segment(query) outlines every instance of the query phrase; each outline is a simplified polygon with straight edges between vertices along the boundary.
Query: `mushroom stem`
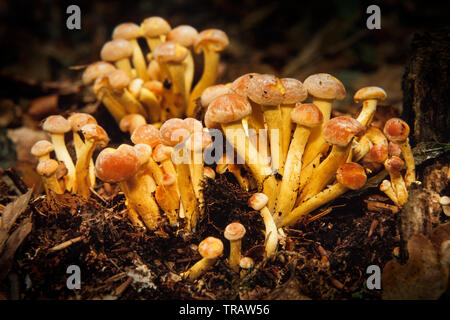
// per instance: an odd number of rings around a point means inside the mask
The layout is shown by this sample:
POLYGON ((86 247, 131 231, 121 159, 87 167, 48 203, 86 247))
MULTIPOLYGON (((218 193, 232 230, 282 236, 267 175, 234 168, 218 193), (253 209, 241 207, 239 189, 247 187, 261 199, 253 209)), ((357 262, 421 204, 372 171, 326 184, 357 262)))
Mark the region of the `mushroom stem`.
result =
POLYGON ((398 143, 401 150, 406 166, 405 181, 407 189, 411 184, 416 183, 415 162, 415 160, 409 142, 409 137, 408 139, 402 143, 398 143))
POLYGON ((62 161, 65 165, 68 171, 67 175, 64 180, 65 180, 66 189, 73 193, 77 193, 77 187, 75 170, 75 166, 71 157, 66 147, 64 138, 64 134, 60 134, 52 133, 51 136, 52 142, 54 146, 54 150, 56 157, 60 161, 62 161))
POLYGON ((158 99, 154 93, 149 90, 145 88, 142 88, 139 94, 139 99, 146 108, 150 123, 154 123, 160 121, 161 108, 160 103, 158 99))
POLYGON ((137 39, 129 39, 130 42, 133 48, 132 61, 133 64, 136 70, 137 76, 137 77, 142 79, 146 82, 148 80, 148 76, 146 63, 145 58, 139 45, 137 39))
POLYGON ((377 101, 378 100, 374 99, 363 100, 363 106, 361 111, 357 118, 357 122, 358 120, 363 126, 368 127, 372 120, 377 108, 377 101))
POLYGON ((128 113, 121 104, 112 94, 110 86, 107 77, 102 77, 97 80, 94 85, 94 91, 96 96, 98 100, 102 101, 102 102, 116 121, 117 124, 119 124, 121 119, 128 113))
POLYGON ((92 156, 95 149, 96 145, 93 141, 86 140, 81 149, 79 157, 77 159, 76 168, 76 172, 77 184, 78 188, 77 193, 86 199, 90 197, 90 187, 92 186, 90 176, 90 171, 89 167, 92 160, 92 156))
POLYGON ((278 244, 278 237, 277 228, 275 222, 271 213, 266 206, 260 210, 261 215, 263 219, 265 227, 265 249, 266 257, 270 258, 276 252, 278 244))
MULTIPOLYGON (((193 81, 195 68, 194 67, 194 62, 193 57, 191 51, 189 51, 187 56, 183 62, 183 64, 185 72, 185 77, 184 81, 185 85, 185 97, 188 98, 192 87, 192 83, 193 81)), ((188 101, 185 102, 188 103, 188 101)))
POLYGON ((400 206, 397 196, 394 190, 390 181, 388 180, 383 180, 379 187, 380 191, 384 192, 391 200, 392 202, 398 206, 400 206))

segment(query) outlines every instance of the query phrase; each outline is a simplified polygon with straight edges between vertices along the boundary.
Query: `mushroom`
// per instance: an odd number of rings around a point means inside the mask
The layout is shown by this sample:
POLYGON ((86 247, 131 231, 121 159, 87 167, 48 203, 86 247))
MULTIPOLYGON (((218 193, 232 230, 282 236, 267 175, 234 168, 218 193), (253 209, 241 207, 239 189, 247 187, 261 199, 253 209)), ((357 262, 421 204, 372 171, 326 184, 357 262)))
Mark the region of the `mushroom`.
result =
POLYGON ((227 225, 224 231, 224 236, 230 243, 230 251, 229 264, 230 268, 237 272, 239 271, 239 264, 241 257, 242 238, 243 238, 246 232, 245 226, 238 222, 234 222, 227 225))
POLYGON ((165 36, 171 31, 171 27, 167 21, 160 17, 154 16, 145 19, 141 24, 142 33, 146 38, 149 48, 153 52, 160 43, 165 41, 165 36))
POLYGON ((50 153, 54 151, 54 147, 52 143, 46 140, 38 140, 32 147, 30 151, 33 156, 37 157, 39 162, 45 160, 50 159, 50 153))
POLYGON ((161 95, 158 95, 148 87, 154 88, 153 83, 161 83, 158 81, 150 81, 144 82, 141 78, 136 78, 131 80, 128 87, 128 91, 137 99, 142 103, 146 110, 150 122, 154 123, 160 120, 161 114, 161 107, 160 103, 161 99, 161 95))
POLYGON ((153 55, 158 62, 164 72, 170 79, 173 84, 172 88, 175 100, 176 103, 178 101, 176 95, 180 96, 182 100, 182 105, 177 105, 174 103, 169 105, 171 112, 174 117, 181 117, 184 113, 184 107, 187 103, 185 79, 185 67, 183 63, 189 52, 185 47, 173 41, 167 41, 160 44, 154 49, 153 55))
POLYGON ((219 85, 213 85, 206 88, 203 92, 200 98, 200 103, 202 107, 202 112, 200 113, 200 117, 203 118, 207 108, 212 101, 216 98, 222 95, 232 93, 229 86, 227 85, 221 84, 217 84, 219 85))
POLYGON ((156 189, 155 196, 156 200, 167 216, 169 220, 170 226, 178 226, 178 212, 180 208, 180 202, 178 197, 175 182, 176 184, 176 176, 169 173, 165 173, 162 178, 162 182, 156 189))
POLYGON ((391 200, 395 205, 400 206, 397 196, 394 190, 390 181, 388 180, 383 180, 379 187, 380 191, 384 192, 391 200))
POLYGON ((278 244, 278 236, 277 227, 275 222, 271 213, 266 206, 268 201, 268 197, 263 193, 255 193, 250 197, 249 202, 249 206, 253 209, 259 211, 263 219, 265 227, 265 249, 266 257, 270 258, 276 252, 278 244))
POLYGON ((404 162, 398 157, 394 156, 387 159, 384 163, 384 165, 389 174, 393 190, 394 190, 398 200, 398 205, 401 206, 407 202, 408 198, 408 193, 406 185, 401 173, 404 167, 404 162))
POLYGON ((99 78, 106 76, 110 73, 116 69, 113 65, 107 62, 103 61, 99 61, 88 65, 88 66, 85 70, 82 75, 82 81, 84 85, 90 85, 96 80, 99 78))
POLYGON ((208 167, 204 167, 203 173, 205 178, 206 177, 211 179, 215 179, 216 173, 215 175, 215 171, 212 168, 208 167))
POLYGON ((336 182, 330 186, 306 201, 296 208, 285 218, 277 223, 278 228, 285 226, 292 226, 302 219, 303 216, 313 211, 340 196, 350 189, 355 190, 360 189, 366 183, 367 179, 364 168, 359 164, 351 162, 347 162, 340 166, 336 173, 336 182))
POLYGON ((402 120, 398 118, 393 118, 388 120, 385 124, 383 132, 390 141, 398 144, 406 164, 406 170, 405 179, 406 187, 409 187, 412 183, 416 183, 415 161, 409 142, 409 135, 410 129, 407 123, 402 120))
MULTIPOLYGON (((359 140, 356 147, 353 149, 352 156, 352 161, 357 162, 366 156, 374 145, 379 145, 378 149, 379 148, 386 148, 386 152, 388 147, 388 142, 381 130, 373 126, 369 126, 363 136, 359 140)), ((381 162, 384 162, 384 158, 381 162)))
MULTIPOLYGON (((86 113, 73 113, 67 118, 70 123, 72 128, 73 136, 73 140, 77 159, 79 159, 81 150, 84 144, 84 143, 79 134, 79 132, 84 125, 89 124, 97 124, 97 120, 91 115, 86 113)), ((89 170, 90 184, 91 186, 95 185, 95 167, 92 158, 89 161, 89 170)))
POLYGON ((53 115, 48 117, 45 121, 42 126, 43 130, 50 133, 52 142, 54 147, 56 158, 64 163, 68 171, 65 180, 66 189, 76 194, 77 190, 75 171, 75 166, 71 157, 66 147, 64 134, 68 132, 72 129, 69 121, 62 116, 58 115, 53 115))
POLYGON ((152 59, 149 63, 147 69, 147 73, 150 80, 157 81, 162 81, 161 69, 158 62, 154 59, 152 59))
POLYGON ((274 176, 271 169, 268 165, 265 158, 262 157, 257 150, 250 142, 248 136, 246 136, 242 123, 242 119, 252 113, 250 104, 245 97, 235 94, 227 94, 218 97, 211 102, 205 115, 205 125, 209 128, 220 126, 228 142, 233 146, 237 153, 245 162, 251 171, 257 182, 259 187, 269 198, 268 210, 273 210, 277 191, 277 182, 274 176))
POLYGON ((126 110, 112 93, 112 89, 109 82, 108 77, 104 76, 98 78, 94 83, 93 89, 96 96, 98 100, 102 101, 103 103, 115 120, 118 125, 121 119, 127 114, 126 110))
POLYGON ((220 57, 219 52, 224 50, 229 44, 229 40, 227 36, 223 31, 216 29, 208 29, 199 33, 194 44, 194 51, 197 53, 203 52, 204 62, 203 72, 201 77, 193 89, 189 97, 188 105, 186 113, 189 117, 193 116, 195 109, 196 101, 201 95, 204 90, 215 83, 217 74, 217 69, 220 57))
POLYGON ((119 39, 128 40, 133 48, 132 55, 132 63, 136 70, 137 76, 145 81, 149 80, 148 79, 147 68, 145 58, 139 45, 137 39, 142 36, 142 32, 140 27, 134 23, 122 23, 114 28, 112 36, 113 40, 119 39))
POLYGON ((328 144, 324 138, 322 132, 331 115, 332 104, 334 100, 342 100, 345 98, 346 92, 342 83, 332 75, 324 73, 317 74, 314 74, 308 77, 304 80, 303 85, 307 90, 309 95, 313 97, 313 103, 319 108, 323 115, 323 123, 321 127, 316 128, 311 132, 309 141, 306 147, 303 159, 303 165, 307 166, 316 158, 318 154, 325 153, 328 149, 328 144))
POLYGON ((198 250, 202 258, 202 259, 196 263, 187 271, 182 274, 182 278, 187 278, 192 281, 196 279, 213 266, 217 259, 223 252, 223 244, 221 240, 217 238, 213 237, 208 237, 199 243, 198 250))
POLYGON ((280 105, 283 101, 285 93, 285 90, 280 79, 272 75, 266 74, 264 75, 255 75, 249 82, 247 92, 249 99, 260 105, 263 112, 265 122, 267 123, 270 141, 270 146, 272 161, 272 167, 274 171, 283 174, 284 166, 284 155, 285 153, 283 148, 285 145, 282 140, 284 131, 281 113, 280 105))
POLYGON ((313 128, 321 125, 323 118, 322 114, 318 107, 313 104, 297 104, 291 113, 292 122, 296 123, 296 128, 289 149, 285 165, 285 169, 277 199, 277 204, 275 212, 279 215, 278 219, 283 219, 286 215, 290 213, 295 204, 299 190, 300 178, 302 163, 302 159, 303 153, 312 129, 313 128))
POLYGON ((378 101, 382 101, 386 99, 387 95, 385 91, 381 88, 373 86, 365 87, 360 89, 356 92, 354 96, 354 100, 356 103, 363 102, 363 106, 361 111, 357 118, 357 119, 363 126, 368 127, 371 122, 376 111, 378 101))
POLYGON ((63 194, 64 190, 61 186, 55 174, 57 170, 59 165, 57 161, 53 159, 45 159, 41 161, 40 160, 36 168, 37 173, 42 177, 45 190, 48 196, 50 190, 58 194, 63 194))
MULTIPOLYGON (((96 124, 90 123, 92 124, 87 124, 82 127, 81 131, 84 137, 84 143, 80 149, 76 164, 77 194, 78 194, 87 199, 90 195, 90 187, 94 186, 90 177, 90 173, 89 169, 92 156, 94 151, 97 146, 106 146, 110 139, 104 129, 96 124)), ((95 178, 94 181, 95 184, 95 178)))
POLYGON ((379 171, 382 167, 385 160, 387 159, 388 155, 388 146, 386 141, 383 145, 383 143, 378 144, 374 144, 369 151, 362 160, 362 163, 369 171, 371 173, 379 171))
POLYGON ((95 163, 97 177, 106 182, 113 183, 119 183, 121 189, 125 195, 127 207, 129 207, 136 211, 150 230, 158 229, 160 216, 158 207, 152 195, 147 189, 148 185, 138 183, 134 177, 142 164, 139 160, 138 155, 135 148, 126 144, 122 144, 117 149, 109 148, 103 149, 98 156, 95 163))
POLYGON ((443 211, 446 216, 450 216, 450 197, 446 196, 441 196, 439 202, 441 204, 443 211))
POLYGON ((291 135, 294 127, 291 121, 291 113, 297 103, 304 101, 307 97, 308 94, 301 81, 293 78, 282 78, 281 82, 285 90, 284 98, 281 105, 280 105, 282 121, 283 135, 281 140, 283 144, 282 148, 284 152, 284 159, 286 159, 291 139, 291 135))
POLYGON ((307 200, 315 195, 325 188, 334 178, 334 175, 341 164, 342 164, 346 161, 352 145, 352 140, 354 136, 358 136, 364 133, 365 129, 357 120, 347 116, 340 116, 329 120, 324 127, 323 136, 326 142, 332 144, 333 146, 329 154, 314 171, 314 179, 311 179, 305 186, 300 195, 301 201, 307 200))
POLYGON ((128 114, 122 118, 119 124, 119 127, 122 132, 129 132, 130 136, 131 136, 136 129, 141 126, 147 124, 147 123, 144 117, 140 114, 128 114))
POLYGON ((243 278, 248 274, 249 270, 253 268, 254 266, 254 261, 252 258, 248 257, 242 257, 240 260, 239 265, 241 269, 243 269, 240 274, 241 278, 243 278))
POLYGON ((117 39, 105 43, 102 48, 100 54, 102 61, 113 62, 117 68, 123 71, 131 78, 133 78, 132 66, 129 59, 133 53, 133 47, 129 41, 122 39, 117 39))
MULTIPOLYGON (((187 48, 191 47, 195 42, 198 36, 198 31, 194 27, 187 25, 180 25, 170 31, 167 35, 167 41, 173 41, 187 48)), ((185 73, 185 82, 184 80, 186 90, 185 97, 188 97, 191 89, 194 76, 194 60, 189 49, 186 57, 183 62, 185 73)))

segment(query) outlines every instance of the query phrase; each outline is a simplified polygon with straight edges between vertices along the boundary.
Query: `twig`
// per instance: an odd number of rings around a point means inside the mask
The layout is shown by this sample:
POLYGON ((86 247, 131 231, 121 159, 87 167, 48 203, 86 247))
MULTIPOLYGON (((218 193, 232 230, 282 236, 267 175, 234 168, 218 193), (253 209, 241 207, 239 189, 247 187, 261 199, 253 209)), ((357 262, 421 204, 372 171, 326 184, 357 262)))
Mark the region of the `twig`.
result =
POLYGON ((68 247, 74 243, 81 241, 84 237, 83 236, 79 236, 79 237, 74 238, 66 241, 49 249, 49 251, 53 252, 57 251, 62 250, 68 247))

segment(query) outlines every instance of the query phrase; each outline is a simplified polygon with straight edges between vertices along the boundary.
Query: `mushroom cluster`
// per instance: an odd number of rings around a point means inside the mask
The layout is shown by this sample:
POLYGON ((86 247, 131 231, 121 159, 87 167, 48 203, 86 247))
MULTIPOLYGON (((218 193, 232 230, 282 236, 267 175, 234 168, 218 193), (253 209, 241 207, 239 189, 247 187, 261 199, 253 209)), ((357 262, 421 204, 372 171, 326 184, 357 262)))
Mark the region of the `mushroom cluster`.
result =
POLYGON ((105 43, 100 53, 101 61, 90 64, 85 70, 82 77, 83 83, 92 87, 97 99, 102 101, 105 106, 118 123, 125 116, 129 114, 140 114, 147 122, 155 125, 173 117, 193 116, 196 112, 198 100, 205 89, 215 83, 220 56, 220 52, 226 49, 229 43, 228 37, 223 31, 216 29, 209 29, 199 32, 193 26, 183 25, 172 28, 168 22, 162 18, 154 16, 146 19, 139 25, 134 23, 123 23, 115 27, 112 36, 112 40, 105 43), (203 71, 197 83, 193 83, 195 70, 193 54, 203 54, 203 71))

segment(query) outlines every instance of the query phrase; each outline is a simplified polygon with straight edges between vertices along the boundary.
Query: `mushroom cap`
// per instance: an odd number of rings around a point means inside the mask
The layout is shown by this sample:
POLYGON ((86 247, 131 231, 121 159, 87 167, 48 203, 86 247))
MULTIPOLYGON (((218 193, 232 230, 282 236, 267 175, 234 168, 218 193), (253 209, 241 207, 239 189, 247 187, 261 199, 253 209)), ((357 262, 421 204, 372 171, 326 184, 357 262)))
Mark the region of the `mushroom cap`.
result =
POLYGON ((186 123, 181 119, 177 118, 173 118, 166 121, 161 125, 160 130, 160 136, 162 143, 170 146, 174 146, 186 139, 190 136, 190 131, 187 127, 186 123))
POLYGON ((101 151, 96 159, 95 166, 96 176, 103 181, 112 183, 124 181, 132 177, 137 171, 139 167, 139 161, 135 148, 129 145, 123 144, 116 149, 107 148, 101 151))
POLYGON ((319 73, 311 75, 304 80, 303 85, 307 90, 309 94, 317 98, 323 99, 338 100, 342 100, 345 98, 346 92, 345 88, 342 83, 338 79, 333 76, 329 74, 323 73, 319 73))
POLYGON ((97 124, 97 120, 91 115, 86 113, 73 113, 68 117, 68 121, 70 122, 72 130, 75 131, 80 131, 83 126, 87 124, 97 124))
POLYGON ((187 129, 192 133, 200 131, 200 133, 203 129, 203 126, 201 122, 202 121, 196 120, 198 119, 188 117, 188 118, 183 119, 187 129))
POLYGON ((284 98, 285 90, 280 79, 274 75, 266 74, 261 75, 255 75, 249 82, 247 90, 248 98, 257 103, 261 105, 275 106, 281 104, 284 98))
POLYGON ((295 104, 303 101, 307 98, 308 94, 307 89, 303 86, 302 82, 296 79, 292 78, 283 78, 282 77, 281 82, 285 90, 284 98, 282 103, 285 104, 295 104))
POLYGON ((162 185, 167 186, 173 185, 176 181, 176 176, 170 173, 165 173, 162 177, 162 182, 161 180, 162 185))
POLYGON ((136 154, 139 160, 139 167, 143 165, 148 162, 152 154, 152 149, 149 145, 145 144, 136 144, 134 147, 135 151, 136 149, 136 154))
POLYGON ((141 28, 144 36, 151 37, 149 38, 154 38, 159 37, 159 36, 168 34, 170 32, 171 28, 170 24, 164 19, 160 17, 154 16, 155 17, 150 17, 145 19, 141 24, 141 28))
POLYGON ((208 259, 214 259, 219 257, 223 252, 223 244, 221 240, 217 238, 213 237, 210 236, 199 243, 198 250, 199 252, 202 257, 208 259))
POLYGON ((198 131, 193 133, 192 133, 188 139, 186 141, 186 146, 187 150, 196 152, 200 152, 202 151, 212 144, 212 140, 211 135, 207 132, 198 131))
POLYGON ((63 134, 72 130, 71 124, 70 123, 67 119, 60 115, 54 115, 47 117, 42 126, 43 130, 49 132, 53 134, 63 134))
POLYGON ((223 51, 229 44, 229 40, 226 34, 222 31, 218 29, 208 29, 199 33, 194 43, 194 49, 196 53, 200 53, 203 47, 207 47, 209 51, 210 50, 219 51, 223 51))
POLYGON ((241 223, 237 222, 233 222, 229 224, 225 228, 224 232, 224 236, 227 240, 231 241, 235 241, 240 240, 245 236, 246 230, 244 226, 241 223))
POLYGON ((400 158, 396 156, 393 156, 389 158, 384 162, 385 167, 388 172, 400 172, 404 167, 404 161, 400 158))
POLYGON ((254 265, 254 260, 252 258, 248 257, 243 257, 240 259, 239 266, 243 269, 249 269, 253 267, 254 265))
POLYGON ((196 40, 198 36, 198 32, 194 27, 187 25, 180 25, 169 31, 168 35, 167 33, 167 40, 176 42, 185 47, 188 47, 193 45, 196 40))
POLYGON ((221 84, 217 84, 219 85, 214 85, 209 87, 204 90, 201 96, 201 105, 206 108, 214 99, 222 95, 232 93, 229 86, 221 84))
POLYGON ((235 94, 225 94, 214 99, 209 105, 207 110, 205 114, 205 125, 208 127, 213 127, 217 124, 234 122, 240 120, 245 117, 251 114, 252 108, 250 104, 247 99, 239 95, 235 94))
POLYGON ((42 140, 38 141, 33 145, 31 149, 31 153, 33 156, 40 157, 48 154, 54 151, 54 147, 52 143, 46 140, 42 140))
POLYGON ((157 80, 149 80, 151 81, 147 81, 143 84, 143 88, 144 88, 150 91, 156 95, 156 96, 160 96, 162 95, 164 90, 163 83, 157 80))
POLYGON ((86 140, 90 140, 98 142, 101 142, 102 145, 106 145, 109 141, 109 139, 108 135, 104 129, 100 126, 96 124, 91 123, 84 125, 81 129, 81 131, 83 135, 86 140))
POLYGON ((450 197, 446 196, 441 196, 439 202, 441 205, 446 206, 450 205, 450 197))
POLYGON ((360 165, 356 163, 352 162, 347 162, 349 163, 345 163, 339 167, 336 173, 336 178, 339 183, 342 184, 348 188, 354 190, 360 189, 367 181, 367 177, 364 168, 360 165))
POLYGON ((146 124, 139 127, 134 130, 132 135, 131 136, 131 140, 134 144, 138 144, 142 143, 150 145, 153 148, 157 145, 161 143, 160 134, 159 130, 157 128, 150 124, 146 124))
POLYGON ((400 157, 401 153, 401 149, 399 145, 397 143, 390 141, 388 144, 388 155, 391 156, 396 156, 400 157))
POLYGON ((212 168, 208 167, 205 166, 204 169, 204 176, 205 176, 211 179, 215 179, 216 174, 214 170, 212 168))
POLYGON ((167 63, 180 63, 187 57, 188 53, 188 49, 178 43, 174 41, 167 41, 159 44, 154 50, 153 55, 158 62, 167 63))
POLYGON ((42 176, 48 177, 54 174, 56 171, 59 165, 58 161, 57 161, 53 159, 45 159, 47 160, 40 161, 37 166, 36 169, 37 173, 42 176))
POLYGON ((354 102, 358 103, 362 101, 371 99, 375 99, 379 101, 382 101, 386 99, 387 95, 386 93, 382 88, 374 86, 368 86, 370 87, 365 87, 360 89, 355 93, 354 98, 354 102))
POLYGON ((146 124, 146 119, 140 114, 127 114, 127 115, 123 117, 120 121, 119 126, 121 131, 133 133, 135 129, 136 129, 146 124))
POLYGON ((260 75, 257 73, 249 73, 241 76, 234 80, 231 84, 229 88, 233 93, 240 95, 244 97, 247 97, 248 90, 248 86, 250 82, 255 76, 260 75))
POLYGON ((114 62, 122 59, 130 57, 132 55, 133 49, 131 43, 127 40, 121 39, 117 39, 105 43, 101 50, 100 55, 102 60, 106 61, 110 61, 114 62))
POLYGON ((366 158, 373 162, 382 163, 387 159, 388 155, 388 145, 386 144, 374 144, 370 149, 368 153, 365 157, 366 158))
POLYGON ((385 124, 383 131, 387 138, 391 141, 395 143, 401 143, 407 140, 408 137, 410 132, 410 129, 407 123, 401 119, 397 118, 390 118, 385 124))
POLYGON ((323 131, 323 136, 325 140, 329 143, 343 147, 347 146, 351 141, 354 136, 358 136, 364 133, 365 127, 361 123, 354 119, 348 116, 341 116, 330 119, 325 125, 323 131))
POLYGON ((129 23, 123 23, 116 26, 113 31, 112 37, 114 40, 119 39, 130 40, 135 39, 141 36, 142 36, 141 30, 140 26, 134 23, 127 22, 129 23))
POLYGON ((99 97, 100 92, 101 94, 102 89, 109 88, 110 88, 110 86, 109 81, 107 76, 103 76, 96 79, 93 85, 93 91, 96 96, 99 97))
POLYGON ((140 93, 142 88, 144 84, 144 80, 140 78, 135 78, 131 80, 128 86, 128 90, 135 98, 139 98, 140 93))
POLYGON ((82 76, 82 80, 85 85, 89 85, 99 78, 105 76, 116 69, 113 65, 107 62, 103 61, 99 61, 89 65, 84 71, 82 76))
POLYGON ((131 79, 125 71, 118 69, 116 69, 107 75, 108 80, 111 87, 116 90, 121 90, 125 88, 129 85, 131 79))
POLYGON ((165 145, 163 144, 159 144, 154 148, 153 153, 153 158, 155 161, 160 162, 170 159, 171 156, 173 151, 173 148, 165 145))
POLYGON ((379 187, 380 191, 386 191, 392 186, 390 181, 388 180, 383 180, 379 187))
POLYGON ((294 123, 311 128, 321 125, 323 121, 323 115, 319 108, 315 104, 310 103, 306 104, 297 104, 295 108, 291 112, 291 119, 294 123))
POLYGON ((263 193, 254 193, 249 199, 248 203, 251 208, 258 211, 262 209, 267 205, 268 201, 268 196, 263 193))

